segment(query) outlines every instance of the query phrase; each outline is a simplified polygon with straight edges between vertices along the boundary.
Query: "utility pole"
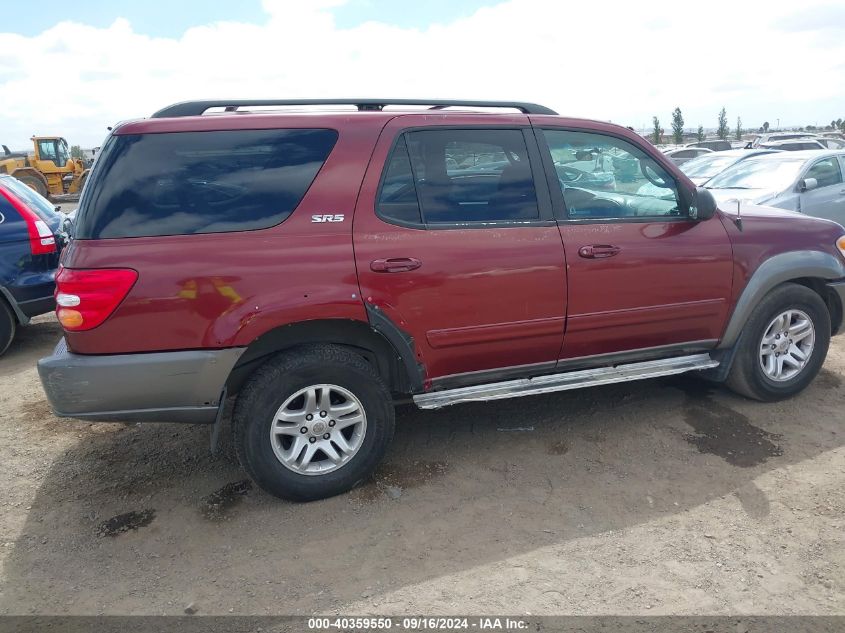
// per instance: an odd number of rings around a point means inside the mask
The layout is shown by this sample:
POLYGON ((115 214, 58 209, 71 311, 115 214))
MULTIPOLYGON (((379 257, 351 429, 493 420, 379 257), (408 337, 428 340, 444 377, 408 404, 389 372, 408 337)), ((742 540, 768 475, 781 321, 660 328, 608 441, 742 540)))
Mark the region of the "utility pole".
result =
POLYGON ((776 119, 777 123, 777 130, 780 131, 780 125, 779 123, 780 119, 778 118, 776 119))

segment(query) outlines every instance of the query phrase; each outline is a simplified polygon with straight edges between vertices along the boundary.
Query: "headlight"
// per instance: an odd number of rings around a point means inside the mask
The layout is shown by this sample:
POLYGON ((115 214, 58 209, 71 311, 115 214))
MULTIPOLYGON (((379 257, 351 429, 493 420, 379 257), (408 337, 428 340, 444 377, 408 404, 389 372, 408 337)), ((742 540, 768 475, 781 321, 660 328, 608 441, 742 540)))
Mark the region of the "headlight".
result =
POLYGON ((842 254, 843 258, 845 258, 845 236, 842 236, 837 240, 836 245, 840 253, 842 254))

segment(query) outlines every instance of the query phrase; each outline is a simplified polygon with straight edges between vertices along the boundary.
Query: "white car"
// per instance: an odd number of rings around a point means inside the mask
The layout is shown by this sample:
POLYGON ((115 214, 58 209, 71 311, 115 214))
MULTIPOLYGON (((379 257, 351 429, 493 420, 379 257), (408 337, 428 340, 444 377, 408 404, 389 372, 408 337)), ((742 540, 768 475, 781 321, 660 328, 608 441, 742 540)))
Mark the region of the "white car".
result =
POLYGON ((750 158, 730 167, 706 183, 721 207, 731 208, 730 204, 739 201, 766 205, 799 212, 812 216, 829 219, 845 225, 845 182, 842 177, 845 170, 845 150, 805 150, 803 151, 781 152, 750 158))
POLYGON ((664 151, 664 155, 677 165, 681 165, 690 160, 705 154, 713 153, 713 150, 701 147, 684 147, 682 148, 672 149, 664 151))

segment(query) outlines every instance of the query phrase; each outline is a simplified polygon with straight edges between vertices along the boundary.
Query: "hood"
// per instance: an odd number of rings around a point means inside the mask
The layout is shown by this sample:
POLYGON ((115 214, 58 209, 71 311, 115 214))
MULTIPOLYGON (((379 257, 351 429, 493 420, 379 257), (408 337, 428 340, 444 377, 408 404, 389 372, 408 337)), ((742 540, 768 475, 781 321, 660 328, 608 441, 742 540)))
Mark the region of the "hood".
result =
POLYGON ((704 176, 706 177, 690 177, 690 180, 697 186, 701 186, 708 181, 711 177, 710 177, 704 176))
POLYGON ((744 203, 757 204, 770 200, 779 194, 779 191, 767 189, 750 189, 730 188, 720 189, 711 187, 710 191, 718 203, 740 200, 744 203))
MULTIPOLYGON (((742 217, 782 219, 796 219, 817 220, 799 212, 745 202, 740 203, 739 211, 742 217)), ((735 200, 724 202, 718 202, 718 208, 723 214, 733 219, 737 216, 737 205, 735 200)))

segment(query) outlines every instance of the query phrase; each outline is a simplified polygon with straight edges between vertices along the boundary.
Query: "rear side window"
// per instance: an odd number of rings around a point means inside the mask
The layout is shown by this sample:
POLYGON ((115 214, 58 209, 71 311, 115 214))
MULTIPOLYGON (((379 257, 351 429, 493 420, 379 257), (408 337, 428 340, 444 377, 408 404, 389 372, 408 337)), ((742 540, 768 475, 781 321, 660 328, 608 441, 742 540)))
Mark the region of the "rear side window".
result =
POLYGON ((285 220, 297 207, 336 143, 337 131, 324 129, 265 130, 190 132, 114 136, 103 151, 82 200, 75 233, 79 239, 117 238, 240 231, 268 228, 285 220))
POLYGON ((536 192, 523 131, 515 129, 439 129, 407 132, 397 142, 388 161, 378 198, 377 209, 380 216, 389 221, 429 225, 489 222, 523 222, 539 219, 539 211, 536 192))

